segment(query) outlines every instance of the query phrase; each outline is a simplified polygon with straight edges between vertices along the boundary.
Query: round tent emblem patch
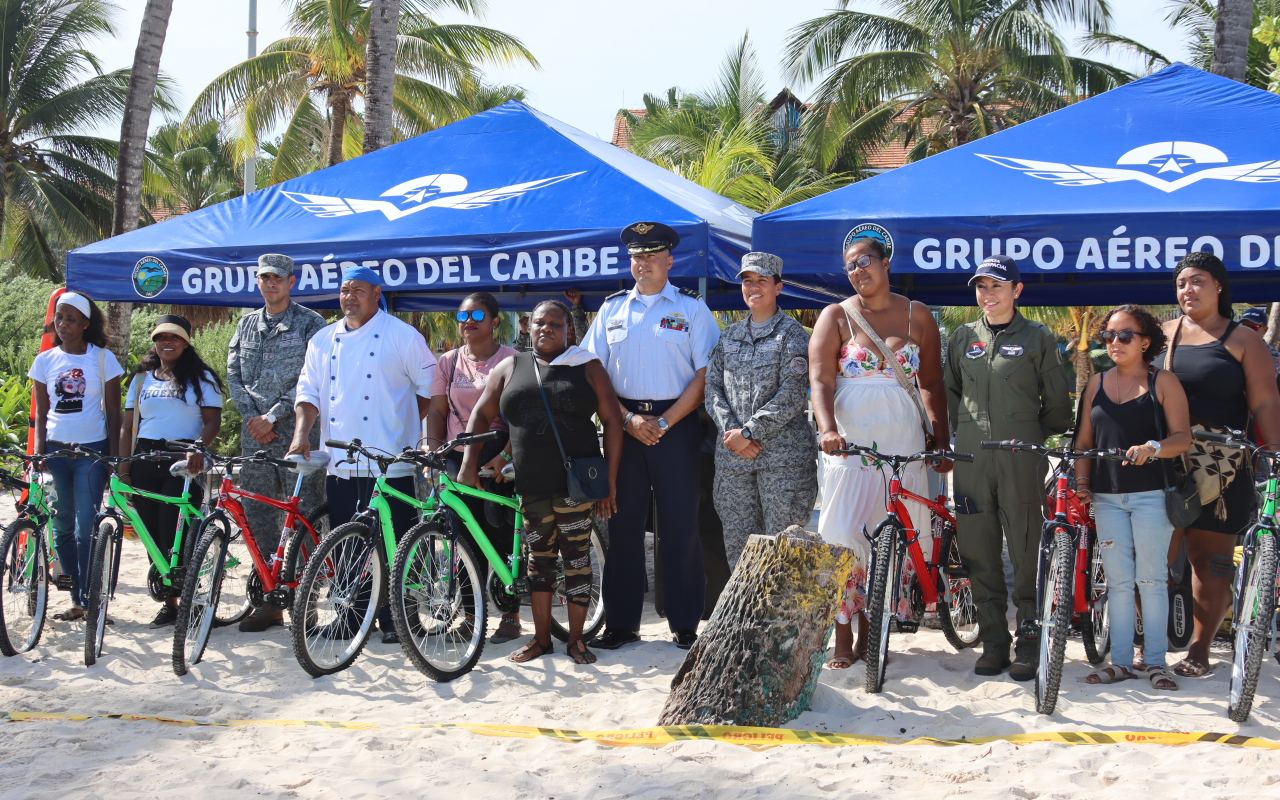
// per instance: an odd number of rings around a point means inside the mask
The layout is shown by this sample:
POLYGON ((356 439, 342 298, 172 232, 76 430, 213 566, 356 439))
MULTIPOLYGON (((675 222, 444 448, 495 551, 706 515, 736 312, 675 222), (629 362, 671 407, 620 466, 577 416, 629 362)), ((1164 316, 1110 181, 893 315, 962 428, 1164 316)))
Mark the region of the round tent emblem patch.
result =
POLYGON ((132 275, 133 286, 138 295, 147 299, 152 299, 159 295, 167 286, 169 277, 167 267, 157 257, 144 257, 135 265, 132 275))
POLYGON ((874 239, 882 243, 885 249, 886 258, 892 258, 894 246, 892 237, 886 228, 874 223, 863 223, 853 228, 845 237, 842 253, 858 240, 866 238, 874 239))

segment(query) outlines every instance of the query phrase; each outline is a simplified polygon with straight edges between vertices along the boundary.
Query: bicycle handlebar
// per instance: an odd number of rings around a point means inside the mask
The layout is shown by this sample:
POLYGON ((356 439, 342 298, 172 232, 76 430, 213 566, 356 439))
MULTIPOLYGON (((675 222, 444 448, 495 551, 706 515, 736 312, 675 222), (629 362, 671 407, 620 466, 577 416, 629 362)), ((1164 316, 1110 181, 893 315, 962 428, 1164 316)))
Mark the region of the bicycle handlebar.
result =
POLYGON ((1192 430, 1193 439, 1204 441, 1236 446, 1241 447, 1239 443, 1233 442, 1232 437, 1226 434, 1200 430, 1192 430))
POLYGON ((980 446, 986 450, 1006 450, 1012 452, 1027 452, 1057 456, 1068 463, 1088 458, 1095 458, 1106 460, 1129 461, 1125 451, 1118 448, 1108 449, 1074 450, 1067 447, 1055 448, 1049 448, 1038 444, 1013 440, 1002 440, 998 441, 981 441, 980 446))
POLYGON ((908 456, 881 453, 861 445, 852 445, 843 449, 831 450, 830 455, 859 455, 897 465, 903 465, 919 461, 943 461, 971 463, 975 459, 972 455, 943 450, 926 451, 908 456))
POLYGON ((180 455, 184 456, 188 453, 197 453, 211 460, 216 464, 231 465, 236 465, 248 463, 268 463, 277 466, 292 469, 296 467, 294 463, 267 455, 266 450, 260 450, 248 455, 236 457, 223 456, 209 450, 207 446, 200 442, 186 442, 166 440, 164 446, 184 451, 180 455))

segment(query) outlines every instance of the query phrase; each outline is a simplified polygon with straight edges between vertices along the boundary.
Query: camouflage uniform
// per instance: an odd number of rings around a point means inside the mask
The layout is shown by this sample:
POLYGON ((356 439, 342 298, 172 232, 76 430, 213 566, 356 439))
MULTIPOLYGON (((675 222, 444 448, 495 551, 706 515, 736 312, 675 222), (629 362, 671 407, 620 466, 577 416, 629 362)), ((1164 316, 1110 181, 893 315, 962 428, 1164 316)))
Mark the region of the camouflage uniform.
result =
MULTIPOLYGON (((265 309, 259 309, 241 318, 229 346, 227 373, 230 397, 243 418, 241 433, 242 453, 249 455, 264 449, 272 457, 283 458, 291 443, 295 423, 294 400, 296 386, 310 339, 327 324, 320 315, 295 303, 291 303, 273 329, 267 322, 265 309), (273 428, 276 438, 266 445, 256 442, 248 431, 247 419, 268 413, 275 415, 273 428)), ((289 499, 296 483, 297 473, 268 464, 246 464, 241 468, 240 485, 247 490, 280 499, 289 499)), ((276 551, 283 523, 283 513, 262 503, 245 500, 243 508, 260 550, 268 557, 276 551)), ((302 485, 300 508, 306 515, 325 502, 325 471, 312 471, 302 485)), ((314 451, 319 446, 319 426, 314 426, 309 439, 314 451)))
POLYGON ((726 555, 732 570, 750 534, 776 534, 791 525, 808 525, 818 491, 816 472, 817 447, 814 431, 805 415, 808 395, 808 334, 796 320, 779 311, 761 335, 753 336, 749 318, 726 327, 711 355, 706 375, 706 406, 718 429, 715 457, 716 472, 713 493, 716 510, 723 523, 726 555), (760 443, 763 450, 752 460, 731 452, 722 442, 725 431, 740 428, 749 428, 752 438, 760 443))

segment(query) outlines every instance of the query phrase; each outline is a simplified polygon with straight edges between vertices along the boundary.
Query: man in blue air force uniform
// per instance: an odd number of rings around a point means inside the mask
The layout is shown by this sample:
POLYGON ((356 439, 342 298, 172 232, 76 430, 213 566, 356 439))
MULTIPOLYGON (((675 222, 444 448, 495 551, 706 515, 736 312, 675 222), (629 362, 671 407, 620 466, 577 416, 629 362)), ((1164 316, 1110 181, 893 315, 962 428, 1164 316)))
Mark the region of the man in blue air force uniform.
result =
POLYGON ((588 332, 583 346, 597 355, 605 365, 623 410, 625 436, 617 490, 618 513, 610 519, 610 550, 602 580, 607 629, 589 644, 599 649, 613 649, 638 640, 645 585, 644 529, 652 497, 656 497, 666 615, 676 645, 686 649, 693 644, 704 607, 704 568, 698 526, 701 426, 697 411, 704 401, 706 365, 719 336, 719 327, 705 303, 689 290, 678 289, 667 280, 679 235, 662 223, 637 222, 624 229, 620 237, 630 253, 634 288, 607 297, 588 332))

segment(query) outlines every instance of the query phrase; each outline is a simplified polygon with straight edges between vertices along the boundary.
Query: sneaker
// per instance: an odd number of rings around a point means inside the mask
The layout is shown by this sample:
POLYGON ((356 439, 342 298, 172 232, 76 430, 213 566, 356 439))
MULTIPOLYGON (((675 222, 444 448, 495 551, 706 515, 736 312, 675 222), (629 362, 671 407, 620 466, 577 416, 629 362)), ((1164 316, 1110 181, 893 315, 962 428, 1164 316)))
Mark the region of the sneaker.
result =
POLYGON ((163 604, 155 617, 149 626, 152 630, 172 625, 176 622, 177 614, 177 607, 171 605, 163 604))

